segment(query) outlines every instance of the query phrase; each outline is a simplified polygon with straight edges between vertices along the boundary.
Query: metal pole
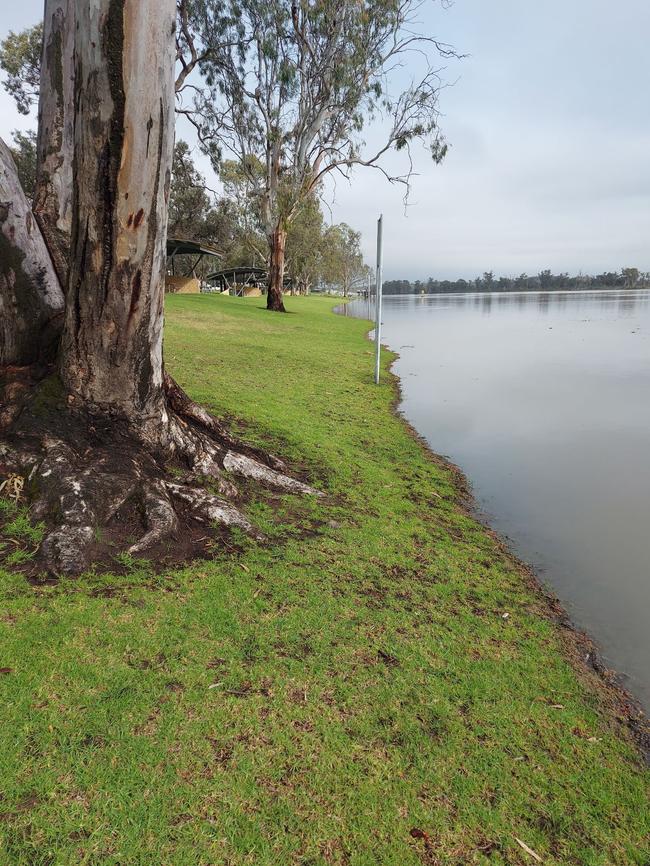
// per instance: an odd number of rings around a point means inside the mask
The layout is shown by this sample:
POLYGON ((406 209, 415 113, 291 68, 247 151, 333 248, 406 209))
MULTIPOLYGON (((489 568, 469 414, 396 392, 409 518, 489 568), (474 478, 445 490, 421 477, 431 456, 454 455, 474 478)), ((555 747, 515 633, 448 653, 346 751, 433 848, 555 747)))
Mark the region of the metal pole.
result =
POLYGON ((383 280, 382 276, 383 264, 383 215, 380 215, 377 227, 377 258, 376 281, 376 316, 375 339, 375 374, 374 381, 378 386, 380 379, 381 327, 382 303, 382 284, 383 280))

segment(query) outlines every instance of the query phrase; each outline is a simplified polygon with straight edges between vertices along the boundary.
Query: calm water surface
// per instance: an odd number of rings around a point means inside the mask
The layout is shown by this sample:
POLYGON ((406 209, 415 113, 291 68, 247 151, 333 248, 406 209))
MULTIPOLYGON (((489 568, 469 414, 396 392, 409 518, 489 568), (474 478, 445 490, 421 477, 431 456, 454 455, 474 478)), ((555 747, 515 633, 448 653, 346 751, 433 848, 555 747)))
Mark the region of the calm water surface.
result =
MULTIPOLYGON (((609 664, 625 675, 629 687, 650 709, 650 291, 385 297, 383 341, 402 356, 394 368, 403 381, 403 411, 436 452, 447 456, 467 473, 480 506, 496 530, 509 537, 516 552, 531 564, 566 604, 574 620, 597 639, 609 664)), ((364 301, 352 303, 350 313, 374 319, 364 301)))

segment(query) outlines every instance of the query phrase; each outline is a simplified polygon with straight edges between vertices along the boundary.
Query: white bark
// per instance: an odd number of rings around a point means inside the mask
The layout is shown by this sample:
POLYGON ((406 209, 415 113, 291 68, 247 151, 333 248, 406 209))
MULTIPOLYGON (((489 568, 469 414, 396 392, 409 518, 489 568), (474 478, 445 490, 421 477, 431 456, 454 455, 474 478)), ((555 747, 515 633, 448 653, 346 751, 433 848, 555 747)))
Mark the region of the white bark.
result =
POLYGON ((244 515, 229 502, 219 497, 215 496, 200 488, 195 488, 170 482, 165 483, 167 489, 174 497, 190 506, 195 519, 201 519, 225 526, 236 527, 261 540, 262 537, 244 515))
POLYGON ((322 492, 284 474, 276 471, 249 457, 229 450, 223 460, 223 468, 227 471, 245 478, 252 479, 270 487, 289 492, 318 496, 323 496, 322 492))
POLYGON ((42 358, 53 337, 54 322, 62 313, 64 301, 62 291, 40 230, 34 219, 20 184, 10 149, 0 139, 0 365, 27 365, 42 358))
POLYGON ((43 55, 41 63, 41 76, 37 149, 37 178, 33 209, 51 254, 61 285, 66 287, 72 220, 74 122, 74 59, 75 15, 74 0, 45 0, 43 55))

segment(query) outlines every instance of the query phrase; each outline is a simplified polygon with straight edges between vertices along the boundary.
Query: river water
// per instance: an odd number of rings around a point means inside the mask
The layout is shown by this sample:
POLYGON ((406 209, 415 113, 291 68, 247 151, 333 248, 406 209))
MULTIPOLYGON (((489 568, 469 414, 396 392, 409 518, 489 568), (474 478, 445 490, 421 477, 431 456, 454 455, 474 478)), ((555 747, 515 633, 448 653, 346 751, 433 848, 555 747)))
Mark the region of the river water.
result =
MULTIPOLYGON (((403 387, 402 411, 433 449, 459 465, 467 475, 480 508, 488 521, 535 570, 562 600, 574 621, 597 639, 607 663, 621 673, 631 691, 650 709, 650 291, 606 291, 571 293, 511 293, 385 297, 382 341, 401 354, 395 368, 403 387)), ((348 314, 374 319, 374 309, 362 300, 348 306, 348 314)))

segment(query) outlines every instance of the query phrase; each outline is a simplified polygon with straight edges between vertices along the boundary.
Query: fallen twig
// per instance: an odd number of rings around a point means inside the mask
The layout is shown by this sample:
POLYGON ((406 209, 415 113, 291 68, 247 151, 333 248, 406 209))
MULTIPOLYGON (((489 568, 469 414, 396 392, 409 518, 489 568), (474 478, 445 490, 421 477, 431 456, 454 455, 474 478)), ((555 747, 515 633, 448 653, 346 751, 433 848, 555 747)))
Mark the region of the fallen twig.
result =
POLYGON ((519 846, 537 862, 542 863, 542 858, 538 854, 519 838, 515 837, 515 840, 519 846))

